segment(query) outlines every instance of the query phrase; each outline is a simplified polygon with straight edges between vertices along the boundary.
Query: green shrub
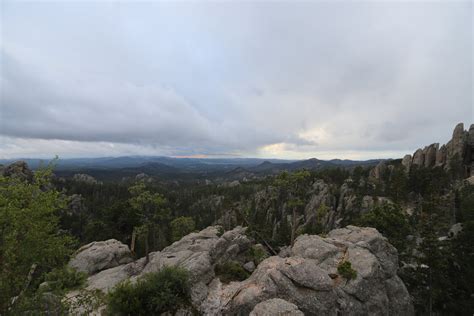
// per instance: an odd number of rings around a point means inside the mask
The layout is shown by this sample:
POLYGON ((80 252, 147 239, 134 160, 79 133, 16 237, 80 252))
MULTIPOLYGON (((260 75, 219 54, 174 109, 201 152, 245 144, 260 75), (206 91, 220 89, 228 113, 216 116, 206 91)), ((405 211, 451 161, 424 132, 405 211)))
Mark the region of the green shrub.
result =
POLYGON ((233 261, 228 261, 222 264, 217 264, 215 267, 215 273, 223 283, 228 283, 232 281, 242 281, 248 278, 250 274, 242 267, 240 263, 233 261))
POLYGON ((216 235, 219 237, 221 237, 224 233, 225 231, 223 227, 221 226, 219 226, 218 229, 218 231, 216 235))
POLYGON ((134 284, 128 281, 119 284, 109 293, 108 300, 108 306, 109 312, 113 315, 157 315, 169 311, 173 312, 183 306, 189 305, 190 295, 189 275, 187 271, 181 268, 173 267, 164 267, 160 272, 148 274, 134 284))
POLYGON ((43 293, 39 291, 32 293, 25 293, 16 300, 9 310, 5 315, 68 315, 68 308, 67 304, 63 303, 62 296, 54 294, 50 292, 43 293))
POLYGON ((194 220, 190 217, 184 217, 182 216, 177 218, 172 221, 171 222, 172 242, 177 241, 181 239, 181 238, 194 231, 195 229, 195 224, 194 220))
POLYGON ((253 261, 257 266, 261 262, 268 257, 268 256, 264 249, 261 248, 262 247, 253 246, 251 248, 250 247, 247 254, 249 262, 250 261, 253 261))
POLYGON ((47 283, 47 289, 55 292, 74 289, 81 287, 85 283, 87 276, 84 272, 80 272, 69 266, 65 266, 62 268, 58 268, 54 269, 45 276, 45 280, 47 283))
POLYGON ((355 279, 357 276, 357 271, 355 271, 352 267, 351 263, 348 261, 344 261, 338 265, 337 271, 340 275, 348 280, 355 279))

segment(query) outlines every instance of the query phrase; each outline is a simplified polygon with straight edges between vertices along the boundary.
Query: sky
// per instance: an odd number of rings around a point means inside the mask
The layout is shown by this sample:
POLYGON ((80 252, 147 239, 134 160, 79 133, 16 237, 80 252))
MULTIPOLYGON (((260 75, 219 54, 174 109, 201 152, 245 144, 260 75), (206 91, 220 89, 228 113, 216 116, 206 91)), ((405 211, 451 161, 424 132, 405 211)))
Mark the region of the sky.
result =
POLYGON ((466 130, 474 120, 473 83, 473 3, 469 1, 165 1, 21 1, 2 0, 0 6, 0 158, 34 157, 47 158, 57 155, 61 158, 138 155, 233 157, 349 159, 397 158, 433 142, 447 143, 457 122, 464 122, 466 130))

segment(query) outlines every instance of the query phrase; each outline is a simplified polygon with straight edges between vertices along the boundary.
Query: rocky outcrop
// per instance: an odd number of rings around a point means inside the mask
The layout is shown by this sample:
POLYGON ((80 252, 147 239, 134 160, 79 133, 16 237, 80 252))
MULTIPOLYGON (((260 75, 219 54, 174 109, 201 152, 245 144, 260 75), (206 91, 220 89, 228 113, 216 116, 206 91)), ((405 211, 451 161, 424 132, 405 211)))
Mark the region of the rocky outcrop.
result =
POLYGON ((226 285, 215 279, 210 283, 208 297, 199 308, 202 313, 210 315, 230 315, 250 313, 257 304, 273 298, 281 298, 296 305, 306 315, 359 315, 374 314, 397 315, 413 315, 414 313, 410 297, 403 283, 396 273, 398 266, 397 251, 375 229, 349 226, 347 228, 332 230, 326 239, 315 235, 302 235, 296 240, 291 257, 283 258, 276 256, 264 260, 247 280, 226 285), (338 274, 338 265, 348 260, 357 272, 357 277, 351 281, 338 274))
POLYGON ((250 316, 304 316, 304 314, 299 310, 297 306, 284 300, 277 298, 273 298, 275 299, 270 299, 260 303, 256 305, 250 314, 250 316))
MULTIPOLYGON (((331 210, 336 203, 336 197, 331 193, 330 186, 323 181, 325 180, 316 180, 313 184, 310 193, 311 197, 308 203, 305 207, 304 215, 306 220, 304 225, 309 225, 318 219, 318 210, 323 206, 331 210)), ((321 219, 323 227, 327 227, 332 225, 332 221, 331 212, 329 212, 321 219)))
POLYGON ((362 198, 362 200, 359 212, 361 214, 365 213, 373 209, 374 207, 379 206, 383 204, 393 204, 392 200, 386 197, 378 196, 375 197, 367 195, 362 198))
POLYGON ((226 209, 222 211, 222 213, 221 217, 216 220, 214 224, 215 225, 219 225, 223 227, 228 230, 233 228, 237 226, 239 222, 238 216, 238 212, 234 209, 226 209))
POLYGON ((455 156, 462 158, 464 155, 465 148, 467 144, 468 134, 469 133, 464 131, 464 125, 463 123, 459 123, 455 128, 453 132, 452 139, 446 144, 447 150, 447 154, 448 160, 451 159, 455 158, 455 156))
MULTIPOLYGON (((440 147, 438 143, 431 144, 423 149, 416 150, 411 159, 411 155, 407 155, 402 159, 402 164, 407 172, 414 166, 429 168, 438 167, 442 167, 447 170, 449 170, 454 167, 457 170, 462 170, 462 175, 457 175, 465 178, 474 175, 474 124, 470 126, 469 131, 465 131, 463 123, 458 123, 453 132, 451 140, 447 144, 440 147)), ((377 173, 377 167, 371 170, 372 174, 377 173)))
POLYGON ((33 173, 29 167, 28 166, 26 162, 22 161, 17 161, 5 167, 0 170, 0 174, 3 174, 3 176, 18 179, 22 181, 28 181, 28 182, 33 180, 33 173))
POLYGON ((442 166, 446 164, 447 154, 447 152, 446 145, 442 145, 439 149, 436 154, 436 157, 435 166, 442 166))
POLYGON ((418 166, 423 166, 424 164, 424 156, 423 151, 422 149, 418 149, 413 155, 413 159, 412 164, 418 166))
POLYGON ((246 254, 252 243, 245 233, 246 228, 238 227, 226 232, 220 236, 221 226, 211 226, 201 231, 188 235, 159 252, 153 252, 149 254, 149 262, 146 262, 145 258, 109 269, 100 272, 89 277, 87 281, 87 290, 99 290, 106 292, 122 281, 129 279, 136 279, 148 273, 158 271, 166 266, 178 266, 187 269, 190 274, 190 281, 192 286, 191 293, 192 301, 195 306, 200 306, 201 302, 206 298, 208 291, 208 284, 215 278, 214 267, 217 264, 228 260, 232 260, 244 263, 246 254))
POLYGON ((98 181, 93 177, 87 174, 74 174, 73 178, 72 178, 74 181, 81 182, 89 184, 98 184, 102 183, 98 181))
POLYGON ((334 224, 337 225, 339 220, 343 218, 344 214, 350 212, 356 208, 357 201, 357 197, 354 191, 350 186, 347 180, 340 188, 340 193, 337 210, 336 209, 335 217, 338 218, 334 220, 334 224))
POLYGON ((437 152, 439 148, 439 144, 437 143, 433 144, 432 144, 424 149, 423 151, 424 155, 424 167, 430 168, 435 166, 436 162, 436 158, 437 152))
POLYGON ((387 166, 385 162, 383 161, 382 161, 376 165, 370 172, 370 177, 376 179, 376 180, 380 180, 385 173, 387 169, 387 166))
POLYGON ((405 155, 401 162, 402 164, 405 168, 405 170, 409 171, 411 167, 412 163, 412 156, 410 155, 405 155))
POLYGON ((153 182, 153 178, 149 175, 145 173, 140 173, 135 176, 135 181, 138 182, 142 182, 149 183, 153 182))
POLYGON ((79 248, 73 258, 70 260, 69 265, 77 270, 90 274, 93 274, 103 270, 111 268, 128 263, 132 261, 132 255, 128 247, 115 239, 111 239, 104 241, 93 242, 79 248))
POLYGON ((73 195, 69 196, 67 201, 68 205, 66 212, 70 215, 79 215, 84 213, 87 209, 84 199, 81 194, 71 194, 73 195))
POLYGON ((467 156, 466 162, 469 164, 469 169, 467 174, 472 177, 473 175, 474 177, 474 124, 471 124, 471 125, 468 132, 467 143, 468 143, 466 156, 467 156))
MULTIPOLYGON (((144 258, 101 271, 90 276, 87 281, 87 290, 97 289, 106 292, 122 281, 128 279, 134 280, 150 272, 158 271, 165 266, 181 266, 190 272, 192 289, 191 294, 193 307, 203 315, 303 315, 359 315, 372 314, 395 315, 413 315, 413 307, 408 292, 397 274, 398 263, 397 252, 376 229, 351 226, 331 231, 325 238, 315 235, 303 235, 298 237, 290 251, 290 256, 284 258, 277 256, 270 257, 262 261, 248 279, 238 282, 222 283, 214 273, 214 267, 217 263, 229 260, 243 261, 252 242, 245 234, 245 228, 238 227, 219 236, 220 227, 213 226, 196 233, 192 233, 159 252, 151 253, 149 263, 144 258), (357 276, 351 280, 345 279, 338 271, 338 266, 346 261, 351 263, 353 269, 357 272, 357 276)), ((77 252, 87 251, 88 247, 77 252)))

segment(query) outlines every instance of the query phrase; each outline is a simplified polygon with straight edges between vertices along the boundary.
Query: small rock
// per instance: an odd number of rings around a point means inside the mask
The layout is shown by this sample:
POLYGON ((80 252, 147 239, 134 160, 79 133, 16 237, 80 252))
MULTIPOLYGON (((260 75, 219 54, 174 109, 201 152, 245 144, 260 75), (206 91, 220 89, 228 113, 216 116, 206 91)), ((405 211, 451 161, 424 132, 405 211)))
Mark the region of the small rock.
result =
POLYGON ((250 316, 273 316, 277 315, 281 316, 285 315, 286 316, 304 316, 303 312, 300 311, 296 305, 288 302, 282 299, 274 298, 275 299, 270 299, 260 303, 256 305, 250 314, 250 316))
POLYGON ((255 265, 253 261, 250 261, 246 263, 243 266, 243 268, 247 271, 251 273, 255 270, 255 265))

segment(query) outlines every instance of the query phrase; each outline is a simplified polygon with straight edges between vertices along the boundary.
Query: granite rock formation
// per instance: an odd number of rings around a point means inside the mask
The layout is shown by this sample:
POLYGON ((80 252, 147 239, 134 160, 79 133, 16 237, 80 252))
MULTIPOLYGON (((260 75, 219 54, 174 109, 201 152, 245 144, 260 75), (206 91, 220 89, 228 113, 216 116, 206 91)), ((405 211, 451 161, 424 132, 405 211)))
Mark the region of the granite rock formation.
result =
MULTIPOLYGON (((245 228, 238 227, 219 236, 220 226, 211 226, 197 233, 192 233, 159 252, 151 253, 149 263, 144 258, 101 271, 90 276, 87 281, 87 289, 98 289, 106 293, 121 281, 128 279, 134 280, 150 272, 158 271, 165 266, 179 266, 189 270, 191 277, 191 295, 193 307, 203 315, 234 315, 238 314, 267 315, 275 315, 275 309, 288 311, 290 315, 353 315, 372 314, 395 315, 414 315, 413 306, 409 295, 401 279, 397 276, 398 258, 396 249, 375 229, 351 226, 331 231, 326 238, 315 235, 300 235, 293 246, 289 251, 291 256, 284 258, 277 256, 270 257, 262 261, 248 279, 238 282, 222 283, 214 272, 214 267, 217 263, 229 260, 242 261, 252 242, 245 234, 245 228), (348 280, 338 273, 338 266, 347 260, 358 274, 354 279, 348 280)), ((92 246, 88 245, 76 255, 73 261, 80 261, 77 257, 92 246)), ((88 271, 99 269, 89 269, 87 265, 83 268, 88 271)))
POLYGON ((459 122, 454 129, 451 140, 446 144, 440 147, 438 143, 432 144, 421 149, 416 150, 412 158, 410 155, 406 155, 401 162, 408 172, 412 166, 427 167, 427 168, 438 167, 442 167, 448 170, 452 168, 460 168, 462 171, 462 177, 465 178, 474 175, 474 123, 470 126, 469 130, 464 130, 464 124, 459 122))

